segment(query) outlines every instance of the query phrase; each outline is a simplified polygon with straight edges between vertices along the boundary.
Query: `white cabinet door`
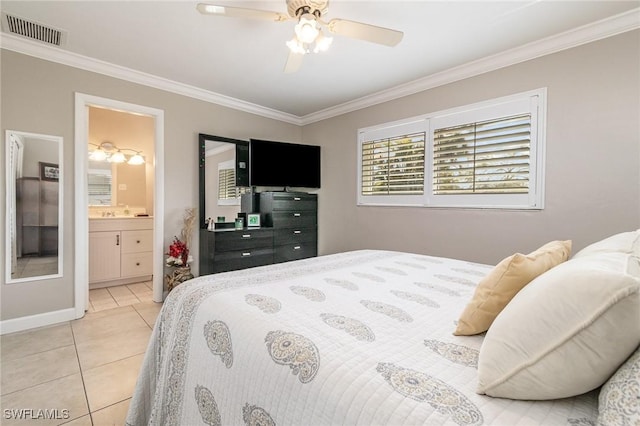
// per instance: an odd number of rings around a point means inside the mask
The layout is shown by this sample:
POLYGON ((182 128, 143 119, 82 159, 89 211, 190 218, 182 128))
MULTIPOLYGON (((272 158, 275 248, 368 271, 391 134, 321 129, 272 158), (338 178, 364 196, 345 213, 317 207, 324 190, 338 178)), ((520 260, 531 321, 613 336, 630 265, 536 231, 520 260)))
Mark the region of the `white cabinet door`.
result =
POLYGON ((109 232, 89 232, 89 282, 95 282, 121 278, 121 233, 118 230, 109 232))

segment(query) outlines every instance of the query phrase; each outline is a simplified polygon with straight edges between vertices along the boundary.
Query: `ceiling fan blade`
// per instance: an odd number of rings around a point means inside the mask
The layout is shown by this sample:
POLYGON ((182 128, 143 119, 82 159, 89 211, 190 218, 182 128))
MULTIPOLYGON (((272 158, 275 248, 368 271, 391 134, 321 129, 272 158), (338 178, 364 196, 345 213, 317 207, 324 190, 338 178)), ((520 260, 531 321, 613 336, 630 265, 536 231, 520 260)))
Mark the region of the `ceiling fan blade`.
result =
POLYGON ((395 46, 403 39, 403 32, 399 31, 363 23, 340 19, 333 19, 326 25, 329 32, 348 37, 363 40, 388 46, 395 46))
POLYGON ((263 10, 232 7, 203 3, 199 3, 197 6, 197 10, 201 13, 207 15, 214 15, 239 18, 258 19, 274 21, 279 22, 291 19, 287 14, 263 10))
POLYGON ((289 50, 289 54, 284 69, 284 73, 293 73, 297 71, 301 67, 304 56, 304 54, 295 53, 289 50))

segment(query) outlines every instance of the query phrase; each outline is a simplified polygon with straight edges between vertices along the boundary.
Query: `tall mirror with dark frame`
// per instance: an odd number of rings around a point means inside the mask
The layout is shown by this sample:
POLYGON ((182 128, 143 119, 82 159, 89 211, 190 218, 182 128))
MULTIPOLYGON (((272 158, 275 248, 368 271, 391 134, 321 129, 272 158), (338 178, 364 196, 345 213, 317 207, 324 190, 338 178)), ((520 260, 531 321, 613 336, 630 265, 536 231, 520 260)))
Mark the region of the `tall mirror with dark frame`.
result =
POLYGON ((203 134, 199 134, 199 161, 200 229, 207 229, 210 220, 213 228, 234 221, 241 208, 240 202, 241 196, 248 188, 248 161, 249 153, 248 148, 249 142, 245 141, 218 136, 203 134))
POLYGON ((62 182, 63 178, 62 159, 63 137, 7 130, 6 135, 6 252, 5 267, 7 284, 62 277, 62 220, 63 216, 62 201, 62 182))

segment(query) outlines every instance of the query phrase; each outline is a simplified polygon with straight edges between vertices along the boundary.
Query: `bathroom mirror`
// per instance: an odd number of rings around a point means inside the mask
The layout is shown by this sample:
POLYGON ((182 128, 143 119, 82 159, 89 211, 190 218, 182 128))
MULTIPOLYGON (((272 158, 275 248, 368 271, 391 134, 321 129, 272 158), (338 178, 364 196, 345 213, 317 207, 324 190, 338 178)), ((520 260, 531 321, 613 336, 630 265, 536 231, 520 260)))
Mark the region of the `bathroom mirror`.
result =
POLYGON ((206 228, 208 217, 217 222, 233 222, 240 210, 240 195, 248 189, 248 142, 244 141, 217 136, 200 134, 199 139, 200 204, 200 228, 206 228))
POLYGON ((6 283, 14 283, 62 277, 62 223, 63 213, 62 204, 63 172, 62 157, 63 137, 7 130, 5 135, 6 141, 6 251, 6 283))
POLYGON ((103 211, 115 210, 108 207, 116 207, 123 210, 129 207, 148 212, 153 212, 153 193, 155 168, 152 160, 155 148, 155 122, 153 117, 105 108, 92 106, 88 110, 88 154, 89 158, 87 168, 88 196, 88 204, 90 208, 90 217, 99 214, 103 211))

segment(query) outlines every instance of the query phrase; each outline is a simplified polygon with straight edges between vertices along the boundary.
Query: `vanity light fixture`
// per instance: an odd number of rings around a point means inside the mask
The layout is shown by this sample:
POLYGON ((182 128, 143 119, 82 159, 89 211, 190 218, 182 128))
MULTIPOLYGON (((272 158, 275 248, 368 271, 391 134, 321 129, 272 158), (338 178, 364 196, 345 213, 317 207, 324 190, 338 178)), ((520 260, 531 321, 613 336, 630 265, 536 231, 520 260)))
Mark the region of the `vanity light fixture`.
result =
POLYGON ((114 153, 109 157, 108 161, 114 163, 122 163, 126 161, 125 155, 119 150, 118 151, 114 153))
POLYGON ((128 164, 133 165, 140 165, 145 163, 145 162, 144 158, 140 155, 140 152, 136 152, 136 154, 130 157, 129 161, 128 159, 128 164))
POLYGON ((89 155, 89 159, 93 161, 108 161, 114 163, 122 163, 126 161, 128 164, 135 165, 140 165, 145 163, 144 157, 141 155, 141 151, 125 148, 119 148, 109 141, 104 141, 98 145, 89 143, 89 145, 96 147, 89 155), (127 158, 122 151, 130 151, 136 153, 127 158))

